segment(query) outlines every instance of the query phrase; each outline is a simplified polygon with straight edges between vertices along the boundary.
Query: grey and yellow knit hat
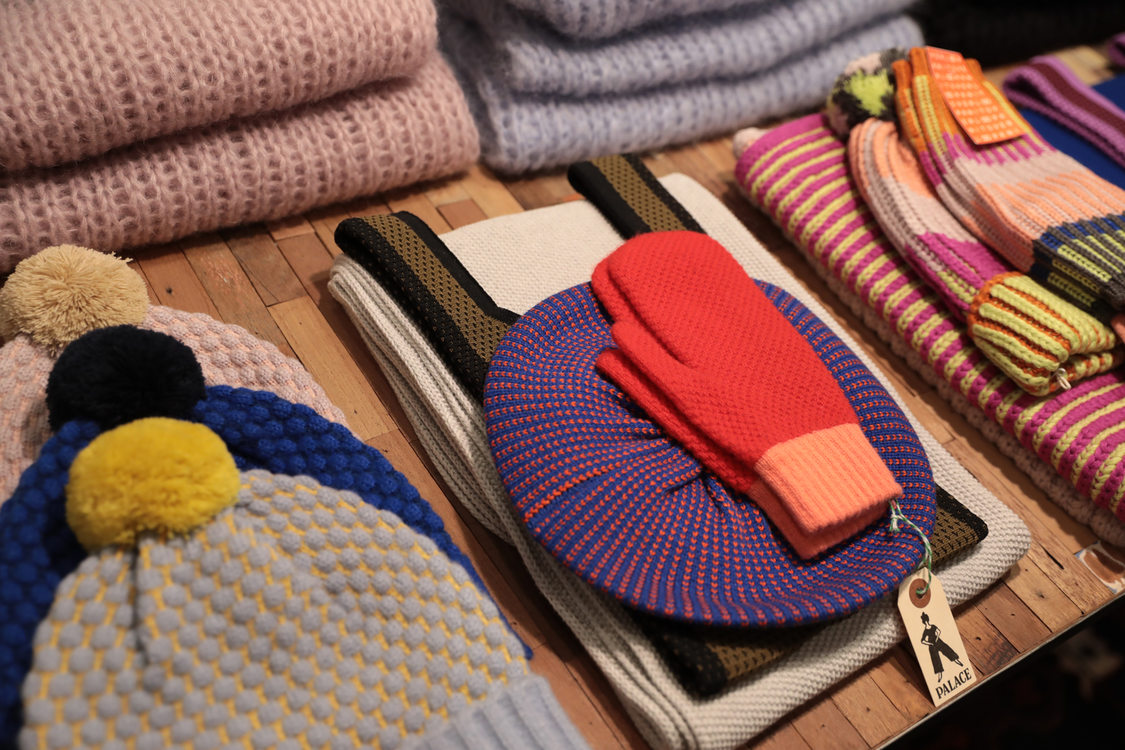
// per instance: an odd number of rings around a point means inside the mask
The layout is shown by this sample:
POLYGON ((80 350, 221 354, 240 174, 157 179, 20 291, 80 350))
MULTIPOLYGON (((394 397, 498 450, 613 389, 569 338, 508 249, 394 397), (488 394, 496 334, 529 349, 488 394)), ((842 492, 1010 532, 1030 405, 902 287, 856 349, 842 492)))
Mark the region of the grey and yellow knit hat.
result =
POLYGON ((36 632, 31 669, 23 685, 24 725, 19 737, 21 747, 190 748, 493 747, 584 747, 544 680, 529 672, 522 647, 487 594, 429 538, 409 528, 398 516, 368 505, 353 493, 326 488, 310 478, 278 475, 259 470, 240 472, 220 438, 203 425, 158 417, 136 420, 99 435, 73 459, 67 484, 66 519, 90 555, 58 587, 48 614, 36 632))

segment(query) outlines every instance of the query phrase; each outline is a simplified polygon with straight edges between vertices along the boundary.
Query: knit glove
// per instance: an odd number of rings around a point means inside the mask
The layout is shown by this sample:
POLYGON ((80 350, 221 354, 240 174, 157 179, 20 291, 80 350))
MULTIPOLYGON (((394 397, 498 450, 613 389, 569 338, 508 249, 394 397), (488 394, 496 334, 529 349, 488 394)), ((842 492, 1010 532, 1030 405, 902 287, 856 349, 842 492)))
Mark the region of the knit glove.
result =
POLYGON ((591 280, 594 291, 614 322, 611 331, 616 347, 604 350, 597 361, 599 371, 631 397, 647 414, 732 489, 750 495, 800 556, 810 558, 854 534, 884 514, 886 502, 902 491, 865 436, 846 397, 810 347, 721 245, 704 235, 690 232, 647 233, 630 240, 598 265, 591 280))

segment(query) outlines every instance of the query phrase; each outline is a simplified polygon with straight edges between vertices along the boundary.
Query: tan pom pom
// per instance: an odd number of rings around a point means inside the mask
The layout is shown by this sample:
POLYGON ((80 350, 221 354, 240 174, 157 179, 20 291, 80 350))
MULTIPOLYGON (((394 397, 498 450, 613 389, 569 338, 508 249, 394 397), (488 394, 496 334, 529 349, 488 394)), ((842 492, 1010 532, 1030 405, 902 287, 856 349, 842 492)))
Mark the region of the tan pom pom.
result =
POLYGON ((48 248, 20 262, 0 291, 0 336, 9 339, 21 333, 30 336, 33 341, 52 350, 58 350, 88 331, 107 326, 139 323, 144 319, 149 303, 143 279, 129 267, 124 260, 115 256, 71 245, 61 245, 48 248))

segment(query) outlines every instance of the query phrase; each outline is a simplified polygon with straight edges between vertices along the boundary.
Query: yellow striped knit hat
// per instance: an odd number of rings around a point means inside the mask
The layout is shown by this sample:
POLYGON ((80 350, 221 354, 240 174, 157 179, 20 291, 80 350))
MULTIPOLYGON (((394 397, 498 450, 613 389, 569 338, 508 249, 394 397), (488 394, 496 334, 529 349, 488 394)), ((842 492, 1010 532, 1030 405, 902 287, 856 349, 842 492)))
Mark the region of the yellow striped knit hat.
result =
POLYGON ((395 515, 366 504, 353 494, 324 487, 309 478, 238 470, 220 438, 203 425, 149 417, 118 427, 95 438, 72 462, 67 489, 67 522, 91 555, 58 586, 52 607, 36 633, 32 668, 23 685, 24 725, 19 738, 22 747, 199 748, 398 747, 584 746, 543 680, 529 673, 521 645, 489 597, 428 538, 410 529, 395 515))

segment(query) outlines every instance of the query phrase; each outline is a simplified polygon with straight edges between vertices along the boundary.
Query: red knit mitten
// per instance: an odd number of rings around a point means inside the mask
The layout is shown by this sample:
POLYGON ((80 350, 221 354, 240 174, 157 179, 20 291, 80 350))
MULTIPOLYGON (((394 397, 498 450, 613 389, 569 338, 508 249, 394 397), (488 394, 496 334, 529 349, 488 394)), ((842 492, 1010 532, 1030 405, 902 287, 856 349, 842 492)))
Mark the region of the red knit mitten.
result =
POLYGON ((604 350, 598 360, 599 370, 642 407, 650 417, 731 488, 749 494, 802 557, 811 557, 856 533, 885 512, 887 501, 902 491, 863 433, 851 405, 813 349, 772 304, 725 249, 707 236, 687 231, 643 234, 625 243, 598 266, 593 275, 593 290, 614 321, 611 331, 617 347, 604 350))

